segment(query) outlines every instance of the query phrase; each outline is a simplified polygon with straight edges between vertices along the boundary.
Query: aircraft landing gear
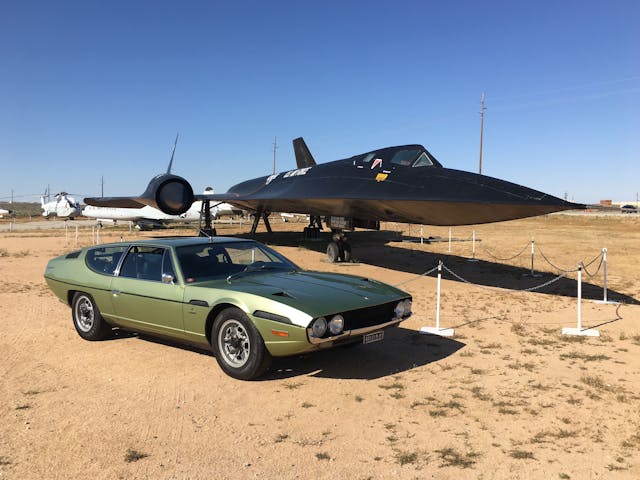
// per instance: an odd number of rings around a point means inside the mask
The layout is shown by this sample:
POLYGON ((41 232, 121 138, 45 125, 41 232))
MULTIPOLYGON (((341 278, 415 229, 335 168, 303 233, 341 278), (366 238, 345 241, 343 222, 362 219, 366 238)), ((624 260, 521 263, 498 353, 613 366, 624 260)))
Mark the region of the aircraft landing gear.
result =
POLYGON ((199 236, 205 236, 209 237, 216 236, 217 232, 212 222, 210 199, 205 199, 202 204, 200 215, 199 236))
POLYGON ((321 230, 323 229, 321 218, 320 216, 316 216, 310 215, 310 221, 308 226, 304 228, 304 239, 317 239, 321 230))
POLYGON ((269 222, 268 216, 269 218, 270 213, 265 211, 259 208, 255 213, 250 235, 255 235, 260 219, 262 218, 268 233, 273 233, 269 222))
POLYGON ((335 263, 339 261, 348 263, 352 261, 351 246, 348 242, 347 238, 342 231, 334 230, 331 241, 327 247, 327 257, 330 263, 335 263))

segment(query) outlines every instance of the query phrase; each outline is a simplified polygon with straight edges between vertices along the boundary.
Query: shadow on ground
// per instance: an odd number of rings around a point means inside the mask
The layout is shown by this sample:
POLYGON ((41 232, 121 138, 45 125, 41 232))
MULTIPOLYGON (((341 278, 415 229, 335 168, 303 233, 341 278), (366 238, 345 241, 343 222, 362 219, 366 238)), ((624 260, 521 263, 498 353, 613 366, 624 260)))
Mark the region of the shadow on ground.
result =
POLYGON ((271 368, 262 379, 264 381, 295 377, 303 375, 326 378, 371 380, 397 374, 444 359, 461 349, 465 344, 452 339, 433 335, 424 335, 414 330, 399 327, 385 330, 385 340, 379 343, 365 345, 359 344, 349 347, 340 347, 300 356, 276 358, 271 368))
MULTIPOLYGON (((483 260, 469 262, 467 257, 416 250, 401 247, 397 242, 402 240, 398 232, 382 231, 378 232, 353 232, 348 235, 353 246, 353 258, 358 262, 413 274, 420 275, 436 266, 440 260, 452 271, 467 281, 478 285, 502 288, 517 291, 541 285, 557 277, 558 273, 548 265, 538 264, 539 268, 549 268, 551 272, 535 271, 543 276, 533 278, 528 275, 531 269, 483 260)), ((325 253, 329 234, 325 233, 316 241, 303 240, 301 232, 276 232, 272 234, 258 232, 253 238, 263 243, 281 246, 294 246, 325 253)), ((595 275, 598 264, 597 260, 588 270, 593 276, 583 273, 582 294, 584 299, 603 300, 602 271, 595 275)), ((557 281, 533 292, 577 298, 577 286, 575 278, 562 278, 557 281)), ((628 295, 608 289, 608 300, 631 304, 640 304, 638 300, 628 295)), ((444 270, 442 278, 453 281, 462 281, 444 270)), ((435 271, 429 276, 436 277, 435 271)), ((249 234, 241 235, 249 239, 249 234)))
MULTIPOLYGON (((448 338, 432 335, 425 335, 413 330, 398 327, 386 329, 384 341, 366 345, 356 344, 346 347, 338 347, 297 356, 274 358, 271 368, 258 381, 279 380, 309 375, 317 377, 343 379, 375 379, 401 373, 446 358, 466 345, 464 343, 448 338)), ((189 351, 214 358, 213 353, 208 350, 145 334, 125 334, 114 338, 122 338, 137 336, 141 340, 189 351)))

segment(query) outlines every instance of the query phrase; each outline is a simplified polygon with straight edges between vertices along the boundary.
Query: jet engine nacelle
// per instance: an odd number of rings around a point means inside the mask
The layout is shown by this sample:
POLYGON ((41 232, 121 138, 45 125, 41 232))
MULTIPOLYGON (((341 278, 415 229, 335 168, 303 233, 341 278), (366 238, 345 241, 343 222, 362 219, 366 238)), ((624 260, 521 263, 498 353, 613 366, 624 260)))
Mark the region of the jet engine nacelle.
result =
POLYGON ((172 174, 160 174, 153 178, 149 183, 145 191, 139 199, 146 204, 156 208, 169 215, 179 215, 186 212, 191 206, 194 200, 194 195, 192 187, 186 179, 172 174))

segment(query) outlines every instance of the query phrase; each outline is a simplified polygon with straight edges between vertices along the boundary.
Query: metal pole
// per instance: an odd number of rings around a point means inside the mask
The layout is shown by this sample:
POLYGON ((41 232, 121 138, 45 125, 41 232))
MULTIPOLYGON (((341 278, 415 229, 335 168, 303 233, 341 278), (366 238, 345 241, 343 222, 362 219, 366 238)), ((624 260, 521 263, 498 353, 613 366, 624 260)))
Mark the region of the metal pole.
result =
POLYGON ((581 310, 582 288, 582 262, 578 267, 578 285, 577 289, 578 301, 578 306, 577 310, 578 318, 578 325, 577 327, 578 331, 582 331, 581 316, 581 310))
POLYGON ((534 245, 535 243, 533 238, 531 241, 531 275, 533 278, 534 274, 534 261, 535 249, 534 245))
POLYGON ((442 261, 440 260, 438 265, 437 286, 437 291, 436 314, 436 330, 439 331, 440 329, 440 305, 441 283, 442 261))
POLYGON ((484 104, 485 100, 485 93, 483 90, 481 101, 481 110, 480 114, 481 118, 480 135, 479 161, 479 174, 482 175, 482 160, 483 138, 483 134, 484 114, 485 108, 484 104))
POLYGON ((475 230, 473 230, 472 235, 472 254, 474 261, 475 259, 475 247, 476 237, 475 230))
POLYGON ((92 244, 96 245, 95 244, 95 227, 96 226, 92 225, 92 244))
POLYGON ((603 274, 604 280, 603 278, 604 295, 603 302, 607 304, 607 248, 603 248, 602 250, 603 256, 603 274))
POLYGON ((278 137, 274 136, 273 149, 273 174, 277 173, 276 172, 276 149, 278 148, 277 145, 277 138, 278 137))
POLYGON ((67 243, 68 239, 68 224, 66 220, 65 222, 65 240, 67 243))
POLYGON ((421 224, 420 228, 421 246, 424 242, 423 237, 423 227, 421 224))
POLYGON ((451 253, 451 246, 452 234, 452 230, 450 226, 449 230, 448 247, 448 253, 451 253))

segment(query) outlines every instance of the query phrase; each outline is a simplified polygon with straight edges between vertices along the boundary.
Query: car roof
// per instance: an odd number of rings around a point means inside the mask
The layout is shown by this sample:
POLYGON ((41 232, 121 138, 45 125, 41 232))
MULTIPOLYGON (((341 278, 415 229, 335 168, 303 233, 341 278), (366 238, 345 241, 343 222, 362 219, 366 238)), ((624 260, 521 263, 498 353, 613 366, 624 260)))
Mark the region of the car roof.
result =
POLYGON ((158 246, 179 247, 192 245, 205 244, 232 243, 249 241, 250 242, 255 242, 254 240, 234 237, 219 237, 161 237, 150 239, 124 241, 98 245, 101 247, 107 246, 138 245, 151 245, 158 246))

